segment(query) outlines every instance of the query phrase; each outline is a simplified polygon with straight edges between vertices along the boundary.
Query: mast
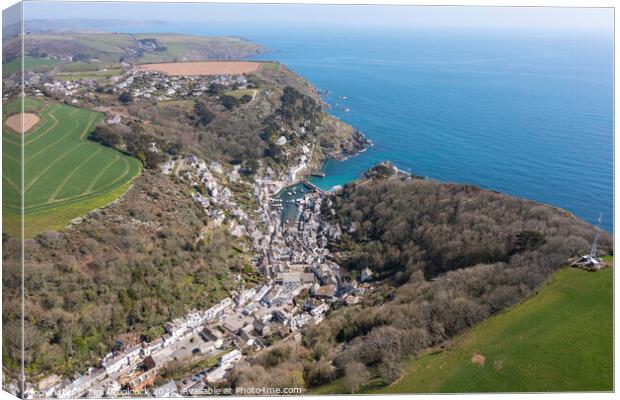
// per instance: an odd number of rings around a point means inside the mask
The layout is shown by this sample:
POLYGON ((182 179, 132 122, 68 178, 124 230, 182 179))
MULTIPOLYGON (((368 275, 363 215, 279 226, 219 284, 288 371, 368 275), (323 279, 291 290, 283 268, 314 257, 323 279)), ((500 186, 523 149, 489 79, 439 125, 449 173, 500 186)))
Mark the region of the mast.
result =
POLYGON ((595 260, 597 253, 597 246, 599 237, 601 221, 602 221, 602 214, 599 214, 598 223, 596 227, 595 234, 590 253, 590 257, 594 258, 595 260))

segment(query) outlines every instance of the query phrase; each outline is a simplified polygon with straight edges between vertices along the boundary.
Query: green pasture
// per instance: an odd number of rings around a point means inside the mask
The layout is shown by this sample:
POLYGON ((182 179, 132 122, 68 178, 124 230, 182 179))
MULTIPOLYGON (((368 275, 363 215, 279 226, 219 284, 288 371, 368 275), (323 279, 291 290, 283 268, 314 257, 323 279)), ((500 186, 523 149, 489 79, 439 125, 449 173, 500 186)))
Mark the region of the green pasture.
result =
POLYGON ((57 79, 66 81, 77 80, 86 80, 105 81, 115 76, 118 76, 122 74, 122 69, 111 69, 105 70, 101 70, 89 71, 67 72, 63 72, 59 73, 54 77, 57 79))
MULTIPOLYGON (((24 135, 24 182, 23 186, 25 233, 28 237, 44 230, 63 228, 70 220, 112 201, 120 195, 141 171, 141 165, 137 159, 87 139, 94 127, 103 120, 103 114, 84 109, 53 103, 48 103, 26 98, 24 111, 37 113, 40 119, 39 123, 24 135)), ((7 127, 3 121, 3 183, 5 231, 15 234, 15 223, 19 218, 21 196, 20 181, 21 136, 7 127)), ((19 101, 3 105, 3 120, 20 110, 19 101)))
POLYGON ((240 89, 236 90, 226 91, 225 94, 232 96, 238 99, 241 99, 244 95, 248 95, 252 97, 253 98, 258 93, 257 89, 240 89))
MULTIPOLYGON (((53 67, 54 65, 58 64, 59 60, 44 58, 38 58, 27 56, 24 59, 24 70, 32 72, 42 70, 53 67)), ((7 76, 19 71, 21 68, 21 57, 18 57, 3 65, 3 75, 7 76)))

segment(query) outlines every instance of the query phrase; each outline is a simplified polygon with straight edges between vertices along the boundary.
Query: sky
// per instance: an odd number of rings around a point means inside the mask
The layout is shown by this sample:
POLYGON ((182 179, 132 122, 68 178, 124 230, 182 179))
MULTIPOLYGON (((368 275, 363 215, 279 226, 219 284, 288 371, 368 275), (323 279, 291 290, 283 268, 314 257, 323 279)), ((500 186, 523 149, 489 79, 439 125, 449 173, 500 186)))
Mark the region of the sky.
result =
POLYGON ((24 6, 24 19, 57 19, 61 18, 135 20, 164 20, 168 22, 204 22, 275 23, 303 24, 307 25, 328 24, 368 26, 411 27, 450 27, 536 29, 559 29, 577 31, 600 31, 611 32, 613 28, 613 8, 511 7, 413 6, 366 6, 255 4, 140 3, 107 2, 103 3, 90 2, 76 3, 25 1, 24 6))

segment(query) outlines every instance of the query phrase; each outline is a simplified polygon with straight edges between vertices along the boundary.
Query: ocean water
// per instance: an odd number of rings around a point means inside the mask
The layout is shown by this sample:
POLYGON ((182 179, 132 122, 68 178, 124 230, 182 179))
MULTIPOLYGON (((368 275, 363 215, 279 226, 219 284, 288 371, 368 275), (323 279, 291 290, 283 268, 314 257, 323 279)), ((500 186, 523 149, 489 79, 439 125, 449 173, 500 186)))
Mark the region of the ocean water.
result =
POLYGON ((325 167, 326 177, 312 179, 323 190, 349 182, 380 161, 390 159, 399 169, 440 181, 467 183, 562 207, 594 224, 602 213, 604 229, 613 232, 613 45, 612 34, 578 34, 560 31, 454 30, 445 29, 367 30, 316 26, 312 27, 178 24, 163 27, 154 26, 149 30, 201 34, 239 35, 265 45, 272 51, 258 58, 279 60, 329 94, 324 99, 331 105, 333 114, 364 132, 375 144, 365 152, 341 162, 329 161, 325 167))

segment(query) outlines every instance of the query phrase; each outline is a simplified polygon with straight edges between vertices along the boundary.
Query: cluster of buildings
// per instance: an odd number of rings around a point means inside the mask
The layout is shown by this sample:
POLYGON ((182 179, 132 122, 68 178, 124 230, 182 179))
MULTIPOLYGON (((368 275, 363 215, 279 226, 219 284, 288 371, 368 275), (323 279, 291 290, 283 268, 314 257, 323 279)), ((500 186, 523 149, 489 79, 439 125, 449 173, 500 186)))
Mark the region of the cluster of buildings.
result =
POLYGON ((242 75, 196 76, 170 76, 159 72, 133 69, 125 75, 117 80, 114 84, 114 90, 119 91, 129 91, 134 98, 154 98, 159 101, 163 101, 178 98, 197 97, 208 91, 210 86, 214 84, 228 90, 246 89, 250 87, 254 87, 252 83, 249 83, 246 77, 242 75))
MULTIPOLYGON (((121 63, 121 72, 115 76, 104 74, 109 71, 105 68, 93 72, 93 76, 100 73, 103 79, 95 79, 91 78, 61 79, 51 77, 44 73, 26 71, 24 78, 24 93, 35 97, 54 96, 64 99, 68 103, 76 105, 85 99, 93 99, 96 91, 112 93, 130 92, 133 98, 155 99, 161 101, 183 98, 197 97, 208 91, 210 86, 214 84, 225 90, 232 90, 254 88, 254 84, 243 75, 193 76, 171 76, 154 71, 140 70, 126 63, 121 63)), ((21 89, 20 81, 15 81, 13 85, 9 79, 4 82, 9 86, 13 86, 17 89, 21 89)), ((5 90, 4 97, 6 101, 10 96, 10 90, 5 90)))
POLYGON ((174 161, 168 161, 160 167, 163 173, 170 174, 175 170, 179 171, 179 175, 195 190, 192 195, 195 201, 201 205, 209 217, 209 222, 212 227, 220 226, 225 220, 227 213, 230 217, 229 221, 231 232, 237 236, 245 234, 245 226, 253 227, 246 213, 235 201, 231 190, 223 184, 224 181, 235 183, 240 179, 238 165, 226 172, 221 164, 214 161, 209 164, 193 155, 189 155, 182 159, 174 161))

